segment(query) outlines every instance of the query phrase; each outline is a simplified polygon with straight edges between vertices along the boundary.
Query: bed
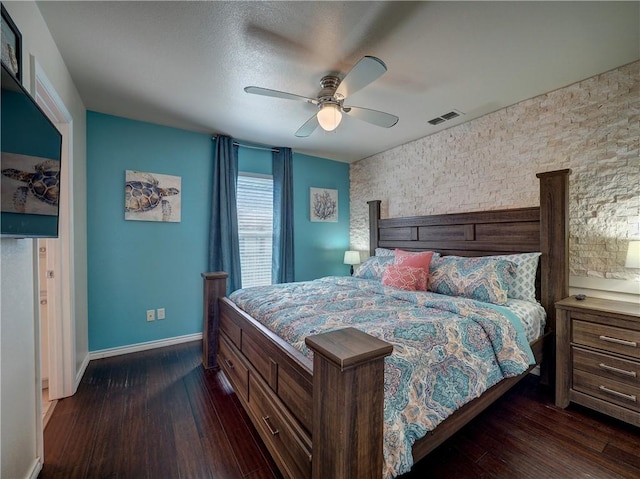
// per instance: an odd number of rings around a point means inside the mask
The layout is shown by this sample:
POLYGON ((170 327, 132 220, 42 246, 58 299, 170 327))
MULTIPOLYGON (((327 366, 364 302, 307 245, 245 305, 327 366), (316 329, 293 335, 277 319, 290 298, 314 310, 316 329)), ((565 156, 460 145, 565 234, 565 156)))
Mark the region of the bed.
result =
MULTIPOLYGON (((279 336, 265 318, 255 318, 246 311, 260 312, 276 301, 272 295, 253 300, 242 292, 235 295, 240 306, 226 297, 226 272, 204 273, 204 310, 203 363, 206 368, 222 368, 284 477, 293 479, 368 478, 394 477, 398 467, 389 464, 389 426, 385 422, 389 407, 390 366, 401 348, 388 333, 372 335, 362 331, 357 321, 325 331, 313 328, 298 337, 296 346, 279 336)), ((494 256, 541 252, 536 278, 535 297, 547 314, 543 333, 530 343, 533 360, 503 379, 498 379, 479 396, 459 406, 418 439, 411 438, 410 462, 418 461, 471 420, 522 378, 536 365, 540 365, 543 378, 553 383, 553 335, 555 327, 554 303, 568 295, 567 211, 569 169, 538 174, 540 185, 540 207, 455 214, 381 219, 379 201, 369 202, 370 254, 374 257, 376 249, 437 252, 444 258, 494 256)), ((424 296, 400 291, 395 296, 390 311, 415 311, 410 302, 449 303, 440 298, 424 300, 424 296)), ((379 286, 345 278, 337 282, 356 296, 349 301, 360 301, 361 288, 379 293, 379 286)), ((355 316, 345 309, 335 315, 355 316)), ((328 307, 307 305, 307 309, 319 308, 323 311, 328 307)))

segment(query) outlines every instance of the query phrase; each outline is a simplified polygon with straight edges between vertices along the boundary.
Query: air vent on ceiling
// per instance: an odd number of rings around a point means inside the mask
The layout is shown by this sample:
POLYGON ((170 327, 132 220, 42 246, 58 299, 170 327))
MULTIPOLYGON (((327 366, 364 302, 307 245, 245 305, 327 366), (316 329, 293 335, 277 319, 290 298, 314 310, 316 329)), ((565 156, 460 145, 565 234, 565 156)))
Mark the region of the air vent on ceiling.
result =
POLYGON ((441 116, 446 120, 450 120, 459 116, 461 115, 459 113, 455 111, 450 111, 452 112, 447 113, 441 116))
POLYGON ((444 114, 429 121, 427 122, 433 125, 437 125, 445 121, 453 119, 465 114, 460 111, 456 110, 452 111, 444 114))

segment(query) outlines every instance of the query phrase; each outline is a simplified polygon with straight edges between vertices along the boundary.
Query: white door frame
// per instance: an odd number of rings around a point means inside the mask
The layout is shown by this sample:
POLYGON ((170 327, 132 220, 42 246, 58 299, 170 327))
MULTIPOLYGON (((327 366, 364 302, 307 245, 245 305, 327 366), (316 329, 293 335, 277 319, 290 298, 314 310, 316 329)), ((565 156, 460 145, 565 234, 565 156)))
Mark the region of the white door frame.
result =
POLYGON ((75 303, 73 203, 73 156, 72 152, 73 138, 73 124, 71 115, 34 56, 30 54, 31 72, 31 89, 38 104, 62 134, 62 141, 59 234, 58 239, 45 239, 48 267, 53 267, 54 277, 48 280, 47 289, 47 298, 49 323, 49 395, 51 400, 73 395, 75 390, 76 351, 75 338, 75 303))

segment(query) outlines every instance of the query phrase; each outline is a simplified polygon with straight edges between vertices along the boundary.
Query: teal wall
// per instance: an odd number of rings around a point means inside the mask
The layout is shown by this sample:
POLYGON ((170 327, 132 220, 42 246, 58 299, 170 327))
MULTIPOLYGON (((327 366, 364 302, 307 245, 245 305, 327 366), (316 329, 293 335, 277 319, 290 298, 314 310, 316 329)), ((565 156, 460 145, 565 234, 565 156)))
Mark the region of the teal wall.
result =
MULTIPOLYGON (((87 193, 89 328, 89 350, 94 351, 202 332, 202 286, 200 274, 207 268, 211 165, 214 145, 209 135, 156 125, 88 111, 87 116, 87 193), (182 178, 181 223, 124 221, 124 183, 126 169, 177 176, 182 178), (146 322, 146 309, 166 308, 166 319, 146 322)), ((295 280, 300 281, 331 275, 348 275, 348 266, 342 264, 343 253, 349 246, 349 164, 298 154, 294 154, 294 206, 295 280), (311 223, 309 217, 309 187, 339 189, 339 221, 335 223, 311 223)), ((271 155, 268 151, 239 148, 239 167, 241 171, 271 174, 271 155)))
MULTIPOLYGON (((293 153, 294 211, 294 241, 295 281, 303 281, 333 275, 345 275, 349 273, 349 267, 343 264, 344 251, 349 250, 349 227, 350 223, 349 210, 349 164, 301 154, 293 153), (338 190, 338 221, 334 223, 310 222, 310 186, 338 190)), ((239 147, 239 171, 264 174, 271 174, 271 153, 267 151, 239 147)))
POLYGON ((344 252, 349 249, 350 238, 349 191, 349 164, 294 153, 294 219, 295 277, 296 281, 303 281, 331 275, 349 275, 349 266, 343 264, 344 252), (338 223, 310 222, 310 187, 338 189, 338 223))
POLYGON ((87 111, 87 201, 89 345, 91 351, 202 332, 202 286, 200 274, 206 269, 207 260, 211 165, 213 146, 210 135, 195 133, 87 111), (168 223, 124 220, 124 186, 126 169, 181 177, 181 223, 168 223), (147 323, 145 315, 147 309, 166 309, 166 319, 147 323))

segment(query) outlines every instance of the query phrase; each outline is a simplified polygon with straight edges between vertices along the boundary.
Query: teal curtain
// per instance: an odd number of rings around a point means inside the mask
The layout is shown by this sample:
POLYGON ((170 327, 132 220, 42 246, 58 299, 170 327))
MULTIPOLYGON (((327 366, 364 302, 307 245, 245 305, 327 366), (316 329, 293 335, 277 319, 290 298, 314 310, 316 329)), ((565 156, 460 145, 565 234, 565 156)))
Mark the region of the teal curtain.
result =
POLYGON ((293 161, 291 148, 280 148, 274 149, 272 156, 273 186, 274 201, 273 224, 274 231, 273 238, 272 267, 272 280, 274 284, 294 281, 294 251, 293 228, 293 161))
POLYGON ((223 271, 229 274, 227 285, 227 295, 236 290, 241 288, 241 274, 236 197, 238 170, 238 145, 228 136, 218 136, 215 140, 210 230, 209 253, 209 272, 223 271))

